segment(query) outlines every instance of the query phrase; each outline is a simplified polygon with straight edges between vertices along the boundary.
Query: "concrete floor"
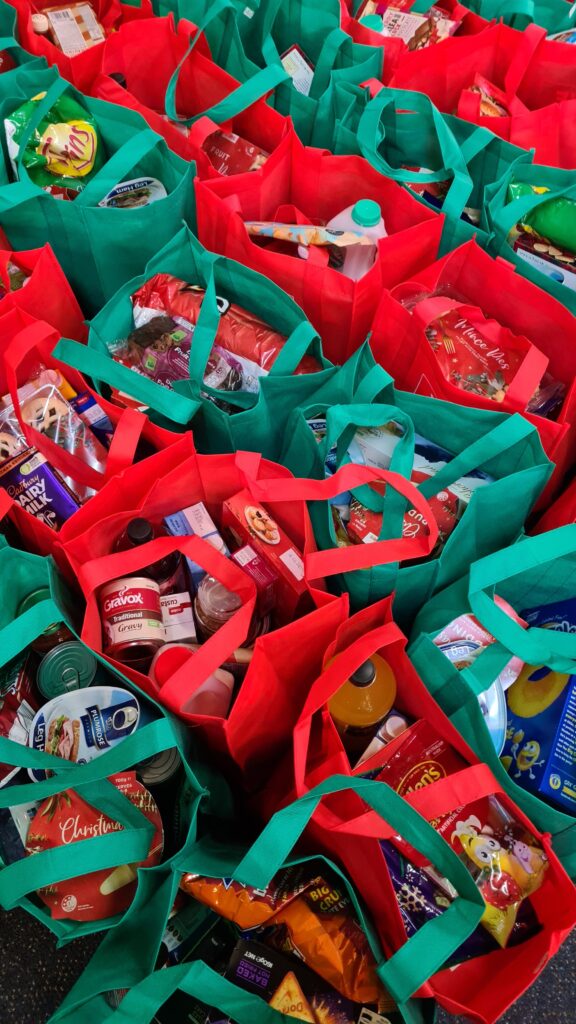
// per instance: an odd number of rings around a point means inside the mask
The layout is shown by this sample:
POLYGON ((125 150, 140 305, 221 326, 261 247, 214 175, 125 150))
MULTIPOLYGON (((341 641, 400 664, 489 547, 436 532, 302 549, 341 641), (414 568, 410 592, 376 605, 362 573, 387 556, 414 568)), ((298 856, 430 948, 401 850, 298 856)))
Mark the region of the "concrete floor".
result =
MULTIPOLYGON (((51 934, 33 919, 19 910, 7 914, 0 912, 0 947, 2 951, 0 997, 0 1024, 44 1024, 59 1004, 90 957, 98 940, 81 940, 57 952, 51 934)), ((502 1024, 576 1024, 576 975, 574 969, 576 954, 576 932, 547 967, 538 981, 502 1020, 502 1024)), ((439 1024, 456 1024, 457 1019, 440 1013, 439 1024)))

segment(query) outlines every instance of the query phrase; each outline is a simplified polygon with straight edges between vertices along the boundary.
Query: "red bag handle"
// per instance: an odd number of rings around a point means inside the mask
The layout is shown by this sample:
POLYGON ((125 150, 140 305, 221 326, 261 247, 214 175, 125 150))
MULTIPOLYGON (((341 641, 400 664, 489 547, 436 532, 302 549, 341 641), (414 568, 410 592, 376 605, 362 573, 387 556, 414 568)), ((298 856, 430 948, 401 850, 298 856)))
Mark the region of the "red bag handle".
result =
POLYGON ((0 521, 15 507, 15 503, 1 484, 0 485, 0 521))
POLYGON ((308 791, 305 783, 307 759, 313 715, 323 707, 329 699, 374 652, 397 641, 405 641, 404 635, 394 622, 388 622, 383 625, 370 631, 355 641, 344 651, 335 655, 334 661, 325 669, 312 686, 294 730, 293 741, 295 788, 298 797, 308 791))
POLYGON ((15 413, 27 443, 38 449, 54 467, 83 485, 99 490, 110 477, 133 463, 138 442, 145 425, 145 417, 135 410, 127 409, 120 415, 106 463, 105 471, 101 473, 77 456, 67 451, 51 439, 25 422, 22 416, 18 396, 17 370, 27 355, 42 342, 51 337, 58 339, 58 331, 44 322, 36 322, 22 329, 13 339, 3 354, 6 371, 6 378, 15 413))
POLYGON ((194 560, 242 599, 242 607, 175 672, 160 690, 161 702, 180 715, 184 703, 229 656, 232 651, 241 646, 248 636, 256 600, 256 589, 252 580, 242 569, 199 536, 183 537, 161 537, 134 549, 115 553, 87 562, 78 569, 78 581, 85 594, 90 597, 105 583, 123 576, 137 574, 138 570, 176 551, 194 560))
MULTIPOLYGON (((488 765, 482 763, 469 766, 430 785, 406 795, 404 799, 425 818, 430 821, 486 797, 505 795, 488 765)), ((378 839, 388 839, 397 834, 372 811, 368 811, 348 821, 329 826, 330 831, 378 839)))
MULTIPOLYGON (((414 484, 395 472, 353 464, 347 464, 339 469, 333 476, 320 481, 316 480, 291 478, 260 480, 250 478, 249 486, 254 498, 265 502, 326 501, 347 490, 352 490, 365 484, 381 481, 389 485, 410 502, 414 509, 426 519, 430 533, 412 538, 396 538, 344 548, 309 552, 304 555, 307 580, 316 580, 327 576, 369 568, 382 564, 425 557, 431 553, 437 543, 438 527, 428 502, 414 484)), ((242 460, 247 477, 252 462, 242 460)))

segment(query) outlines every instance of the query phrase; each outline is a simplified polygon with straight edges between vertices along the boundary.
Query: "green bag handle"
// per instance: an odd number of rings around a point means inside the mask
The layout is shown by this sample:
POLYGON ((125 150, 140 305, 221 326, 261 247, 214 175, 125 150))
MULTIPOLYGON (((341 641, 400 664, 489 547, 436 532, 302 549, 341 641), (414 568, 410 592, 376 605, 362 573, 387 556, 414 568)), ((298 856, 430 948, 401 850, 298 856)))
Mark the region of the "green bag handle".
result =
MULTIPOLYGON (((546 533, 522 539, 518 543, 475 562, 471 565, 468 595, 471 609, 479 620, 506 649, 509 658, 510 652, 529 664, 548 666, 555 671, 563 673, 576 673, 576 635, 556 630, 534 627, 523 628, 506 614, 494 601, 494 593, 500 583, 520 575, 527 570, 546 565, 576 552, 576 525, 568 525, 546 533)), ((484 660, 484 652, 478 659, 478 664, 484 660)))
POLYGON ((484 911, 484 901, 469 872, 458 856, 426 820, 385 783, 337 775, 325 781, 291 804, 276 812, 234 872, 234 878, 243 883, 263 889, 282 866, 325 795, 349 791, 359 795, 383 820, 383 839, 399 834, 433 863, 437 870, 452 883, 460 894, 440 917, 427 922, 389 959, 377 970, 384 985, 405 1013, 409 1016, 408 1000, 430 977, 435 974, 476 928, 484 911))
MULTIPOLYGON (((310 92, 311 96, 318 98, 329 88, 331 75, 338 72, 335 66, 343 50, 348 49, 351 55, 351 64, 360 68, 375 55, 383 59, 383 51, 379 52, 374 48, 366 47, 356 43, 339 27, 335 27, 326 37, 315 65, 313 83, 310 92), (373 53, 367 52, 364 59, 360 59, 362 49, 369 51, 373 48, 373 53), (356 52, 359 56, 358 62, 353 59, 356 52)), ((367 72, 364 77, 375 77, 367 72)))
POLYGON ((0 630, 0 665, 6 665, 53 624, 61 622, 63 618, 62 612, 54 600, 50 598, 37 603, 11 621, 0 630))
POLYGON ((0 755, 6 763, 23 763, 23 767, 41 767, 55 772, 55 776, 40 782, 11 787, 4 792, 0 791, 0 806, 9 806, 53 796, 69 788, 79 791, 82 798, 124 826, 123 830, 51 849, 5 866, 0 872, 0 904, 6 909, 11 909, 28 893, 51 884, 102 869, 146 860, 155 828, 137 807, 106 778, 111 775, 177 744, 173 729, 168 719, 159 719, 126 738, 123 743, 84 765, 68 765, 59 758, 22 746, 4 738, 0 738, 0 755))
MULTIPOLYGON (((557 189, 553 188, 547 193, 521 197, 510 202, 506 202, 506 195, 510 174, 508 174, 501 187, 487 205, 490 216, 504 234, 506 240, 511 230, 529 214, 534 208, 551 199, 565 197, 576 198, 576 182, 557 189), (498 207, 498 201, 503 204, 498 207)), ((547 172, 550 168, 541 168, 535 165, 530 168, 533 173, 533 180, 537 180, 540 171, 547 172)))
POLYGON ((156 971, 129 991, 118 1008, 106 1019, 112 1024, 153 1024, 157 1012, 169 998, 179 990, 222 1012, 237 1024, 286 1024, 286 1015, 273 1009, 261 998, 241 989, 220 975, 200 960, 190 964, 186 963, 156 971))
POLYGON ((196 414, 201 404, 199 399, 193 399, 168 389, 114 361, 112 357, 88 345, 63 337, 56 345, 52 353, 55 358, 69 365, 97 381, 104 382, 129 394, 139 402, 175 423, 187 427, 196 414))
POLYGON ((418 489, 426 498, 430 498, 493 458, 504 453, 517 444, 535 436, 535 428, 522 415, 516 414, 504 415, 502 421, 484 435, 475 441, 444 466, 435 476, 429 478, 418 485, 418 489))
POLYGON ((488 21, 517 16, 523 16, 531 21, 535 21, 535 12, 536 8, 533 0, 482 0, 477 11, 488 21))
POLYGON ((443 212, 450 217, 459 218, 473 190, 473 182, 456 139, 439 111, 427 96, 417 92, 384 88, 368 103, 361 114, 357 133, 358 143, 363 156, 378 170, 387 177, 402 183, 444 181, 448 175, 452 175, 452 182, 443 204, 443 212), (398 109, 403 109, 421 116, 429 122, 438 140, 439 147, 444 159, 444 167, 432 172, 413 171, 391 166, 379 147, 386 139, 385 129, 382 123, 382 115, 391 111, 395 116, 398 109))
POLYGON ((231 120, 271 92, 280 84, 290 77, 281 64, 274 64, 261 69, 252 77, 240 85, 220 101, 201 113, 187 118, 179 118, 176 106, 176 92, 181 71, 188 58, 193 51, 203 29, 199 29, 197 33, 191 41, 188 49, 173 73, 167 87, 165 97, 165 113, 170 120, 178 124, 190 126, 201 117, 207 117, 217 124, 221 124, 231 120))

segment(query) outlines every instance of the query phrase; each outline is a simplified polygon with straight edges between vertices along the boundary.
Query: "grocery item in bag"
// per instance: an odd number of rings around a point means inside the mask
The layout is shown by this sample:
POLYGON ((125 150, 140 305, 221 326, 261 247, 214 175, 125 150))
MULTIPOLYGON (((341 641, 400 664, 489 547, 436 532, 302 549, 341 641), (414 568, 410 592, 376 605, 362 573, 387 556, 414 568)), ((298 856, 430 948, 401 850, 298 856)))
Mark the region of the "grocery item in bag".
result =
POLYGON ((28 448, 24 452, 0 463, 0 485, 16 503, 51 529, 58 530, 80 507, 79 501, 53 469, 49 466, 45 457, 33 448, 28 448))
MULTIPOLYGON (((27 746, 29 733, 36 713, 40 705, 40 700, 35 685, 36 658, 32 652, 25 652, 0 669, 0 736, 27 746)), ((19 771, 18 767, 0 763, 0 788, 9 782, 19 771)))
POLYGON ((89 112, 70 96, 61 95, 40 122, 27 142, 24 153, 20 155, 20 142, 34 113, 34 104, 42 100, 47 93, 40 93, 12 112, 4 121, 8 152, 16 178, 18 178, 18 161, 20 157, 28 175, 37 186, 63 199, 74 199, 104 162, 104 153, 96 124, 89 112))
POLYGON ((65 54, 70 57, 82 52, 105 39, 105 32, 91 4, 83 0, 81 2, 67 4, 46 8, 39 12, 32 15, 32 27, 37 34, 48 36, 53 43, 65 54))
POLYGON ((352 765, 356 763, 371 742, 381 724, 392 708, 396 695, 396 680, 393 672, 388 663, 379 654, 374 654, 357 669, 329 700, 328 709, 339 733, 352 765))
POLYGON ((365 26, 387 37, 397 37, 405 42, 409 51, 419 50, 438 43, 454 35, 462 21, 448 18, 445 11, 435 5, 431 6, 425 14, 411 12, 412 1, 395 0, 391 4, 381 3, 376 0, 368 0, 359 8, 358 17, 365 26))
MULTIPOLYGON (((513 780, 519 785, 539 795, 568 813, 576 814, 576 747, 574 740, 576 713, 576 676, 556 672, 545 666, 525 665, 506 695, 508 714, 506 740, 502 761, 513 780)), ((576 598, 522 611, 522 616, 529 626, 576 633, 576 598)))
POLYGON ((256 170, 264 165, 269 155, 266 151, 234 133, 217 129, 204 140, 202 148, 209 158, 211 163, 218 173, 226 176, 244 173, 256 170))
POLYGON ((162 182, 155 178, 145 176, 119 183, 97 204, 101 207, 110 207, 122 209, 130 209, 145 206, 167 197, 167 192, 162 182))
MULTIPOLYGON (((138 782, 134 773, 112 775, 109 780, 154 824, 154 833, 146 860, 140 863, 109 868, 53 884, 37 891, 38 895, 50 910, 52 918, 79 921, 92 921, 110 917, 123 912, 131 903, 135 893, 138 868, 155 866, 161 859, 163 847, 163 827, 158 809, 149 792, 138 782)), ((49 798, 43 802, 30 824, 26 844, 27 853, 31 855, 86 839, 124 830, 122 825, 85 801, 75 790, 67 790, 49 798)))

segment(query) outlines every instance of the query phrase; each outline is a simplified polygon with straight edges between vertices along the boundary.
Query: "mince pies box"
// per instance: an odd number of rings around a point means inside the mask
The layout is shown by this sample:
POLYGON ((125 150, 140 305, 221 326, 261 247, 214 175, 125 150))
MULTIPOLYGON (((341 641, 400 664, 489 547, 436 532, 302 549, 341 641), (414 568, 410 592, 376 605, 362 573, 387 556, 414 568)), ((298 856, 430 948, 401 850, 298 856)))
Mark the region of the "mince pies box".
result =
POLYGON ((264 507, 255 501, 247 489, 224 501, 223 507, 222 525, 233 537, 237 546, 250 545, 266 560, 278 576, 276 617, 281 623, 288 622, 310 610, 310 598, 304 575, 304 565, 302 555, 291 540, 264 507))

